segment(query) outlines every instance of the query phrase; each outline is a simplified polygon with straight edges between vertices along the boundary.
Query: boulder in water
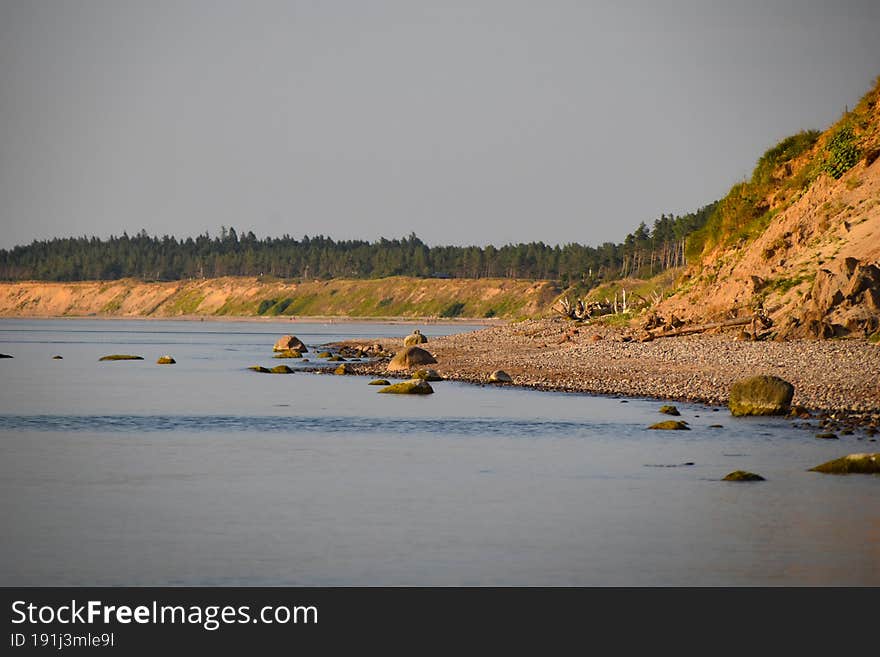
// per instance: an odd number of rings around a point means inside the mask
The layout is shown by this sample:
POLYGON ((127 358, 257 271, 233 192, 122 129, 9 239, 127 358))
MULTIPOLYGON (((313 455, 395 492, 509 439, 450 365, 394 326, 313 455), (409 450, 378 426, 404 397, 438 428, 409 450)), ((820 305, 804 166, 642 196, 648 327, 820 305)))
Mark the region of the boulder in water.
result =
POLYGON ((265 367, 257 365, 256 365, 248 367, 249 371, 250 370, 261 373, 270 373, 269 369, 265 367))
POLYGON ((286 374, 293 373, 294 370, 286 365, 282 364, 271 368, 270 372, 277 374, 286 374))
POLYGON ((273 358, 280 359, 288 359, 286 358, 297 359, 302 358, 302 352, 293 349, 289 349, 280 352, 274 355, 273 358))
POLYGON ((662 422, 656 423, 647 428, 653 430, 690 430, 685 421, 668 420, 662 422))
POLYGON ((412 379, 385 387, 378 391, 379 393, 402 394, 430 394, 434 392, 433 388, 429 384, 428 382, 422 379, 412 379))
POLYGON ((391 385, 389 381, 385 379, 378 379, 370 381, 368 385, 377 385, 386 386, 391 385))
POLYGON ((754 481, 764 481, 765 479, 760 475, 746 471, 738 470, 727 474, 722 480, 725 481, 745 482, 754 481))
POLYGON ((346 375, 352 373, 351 367, 346 363, 342 363, 334 370, 334 374, 339 375, 346 375))
POLYGON ((274 351, 280 351, 295 350, 305 354, 308 350, 304 344, 296 336, 286 335, 280 338, 275 344, 273 348, 274 351))
POLYGON ((157 360, 157 364, 175 364, 176 360, 172 356, 168 355, 161 355, 157 360))
POLYGON ((130 360, 143 360, 143 357, 134 355, 122 354, 112 354, 104 356, 99 359, 101 361, 107 361, 130 360))
POLYGON ((673 416, 680 416, 680 413, 677 408, 673 405, 664 405, 660 407, 659 412, 665 414, 673 416))
POLYGON ((812 471, 830 474, 880 474, 880 453, 858 453, 847 455, 843 457, 821 464, 810 469, 812 471))

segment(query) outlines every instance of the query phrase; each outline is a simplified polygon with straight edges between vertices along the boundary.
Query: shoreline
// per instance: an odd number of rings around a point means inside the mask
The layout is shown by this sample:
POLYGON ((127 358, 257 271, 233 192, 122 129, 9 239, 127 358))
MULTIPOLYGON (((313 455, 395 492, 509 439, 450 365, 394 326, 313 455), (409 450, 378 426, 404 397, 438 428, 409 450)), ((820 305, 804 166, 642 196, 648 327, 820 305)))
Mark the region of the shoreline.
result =
POLYGON ((362 323, 375 323, 409 325, 447 325, 452 326, 461 325, 500 326, 515 320, 486 318, 437 318, 375 317, 333 316, 298 316, 294 317, 237 316, 181 315, 171 317, 155 316, 84 315, 0 315, 0 321, 5 320, 27 321, 34 320, 83 320, 106 321, 150 321, 217 322, 248 322, 272 324, 299 324, 318 323, 322 324, 333 323, 345 324, 362 323))
MULTIPOLYGON (((776 375, 788 381, 796 388, 792 405, 826 417, 830 425, 840 420, 875 430, 880 426, 880 346, 861 339, 773 342, 736 340, 734 334, 696 335, 660 338, 644 344, 627 338, 626 331, 598 325, 575 325, 560 319, 526 321, 433 339, 423 345, 439 362, 429 366, 446 379, 477 384, 499 385, 488 381, 491 371, 502 369, 513 378, 512 386, 538 390, 695 403, 727 408, 728 392, 734 380, 760 374, 776 375)), ((363 363, 351 362, 352 373, 400 379, 406 372, 387 372, 387 359, 363 363)), ((373 341, 394 352, 403 347, 402 338, 373 341)), ((346 341, 333 345, 339 347, 365 346, 362 341, 346 341)))

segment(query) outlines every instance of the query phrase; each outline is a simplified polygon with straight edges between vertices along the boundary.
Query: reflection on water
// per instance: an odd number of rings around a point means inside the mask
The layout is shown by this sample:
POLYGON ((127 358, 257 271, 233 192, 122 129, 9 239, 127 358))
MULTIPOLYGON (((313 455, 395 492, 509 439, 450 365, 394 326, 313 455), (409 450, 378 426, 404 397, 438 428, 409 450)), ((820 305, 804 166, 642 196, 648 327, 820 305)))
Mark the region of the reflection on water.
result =
MULTIPOLYGON (((0 541, 0 585, 880 585, 880 477, 823 477, 807 468, 842 454, 877 449, 858 435, 823 442, 779 419, 736 419, 723 409, 677 404, 693 431, 647 431, 662 403, 437 382, 434 395, 414 398, 377 394, 364 377, 305 374, 266 376, 247 371, 247 365, 271 363, 271 346, 279 335, 293 332, 311 347, 350 337, 404 336, 412 327, 402 325, 217 322, 0 321, 0 350, 16 358, 0 361, 0 520, 6 528, 0 541), (719 480, 734 468, 760 472, 767 482, 730 485, 719 480), (100 355, 122 351, 143 354, 145 361, 97 362, 100 355), (156 366, 156 355, 174 354, 176 366, 156 366)), ((428 336, 475 327, 421 326, 428 336)))

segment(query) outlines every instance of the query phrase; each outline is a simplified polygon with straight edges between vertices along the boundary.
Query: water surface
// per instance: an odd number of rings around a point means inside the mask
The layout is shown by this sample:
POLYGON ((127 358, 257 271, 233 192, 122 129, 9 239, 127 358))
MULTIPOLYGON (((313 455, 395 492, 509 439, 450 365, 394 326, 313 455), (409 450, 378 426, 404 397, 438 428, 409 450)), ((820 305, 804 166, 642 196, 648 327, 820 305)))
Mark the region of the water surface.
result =
MULTIPOLYGON (((662 402, 437 382, 433 396, 417 397, 379 395, 364 377, 322 374, 262 375, 246 370, 252 364, 275 365, 270 348, 278 336, 293 332, 312 348, 341 339, 407 335, 409 325, 67 320, 0 320, 0 351, 16 357, 0 361, 0 559, 1 585, 787 585, 879 585, 880 574, 880 477, 836 477, 807 472, 808 467, 850 452, 878 450, 858 435, 825 442, 781 419, 734 419, 725 410, 678 403, 691 432, 648 432, 662 402), (732 485, 719 480, 734 468, 760 472, 767 482, 732 485), (122 352, 143 355, 144 361, 97 362, 101 355, 122 352), (165 352, 177 358, 176 366, 157 366, 154 359, 165 352)), ((475 326, 419 326, 430 337, 475 326)))

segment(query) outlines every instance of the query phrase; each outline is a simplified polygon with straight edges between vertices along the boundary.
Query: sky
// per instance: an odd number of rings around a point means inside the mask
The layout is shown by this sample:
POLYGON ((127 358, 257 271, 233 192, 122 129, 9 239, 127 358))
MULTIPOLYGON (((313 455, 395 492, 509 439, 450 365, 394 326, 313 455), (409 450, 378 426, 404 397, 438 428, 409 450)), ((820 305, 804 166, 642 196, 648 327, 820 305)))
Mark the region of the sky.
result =
POLYGON ((869 90, 880 72, 880 2, 868 0, 532 1, 149 0, 0 0, 0 249, 53 237, 147 233, 180 237, 220 233, 221 225, 261 237, 323 235, 338 239, 396 239, 414 232, 429 245, 479 245, 542 241, 549 244, 619 242, 643 220, 649 225, 663 213, 686 213, 723 196, 734 183, 748 177, 758 157, 779 140, 802 129, 825 129, 869 90))

